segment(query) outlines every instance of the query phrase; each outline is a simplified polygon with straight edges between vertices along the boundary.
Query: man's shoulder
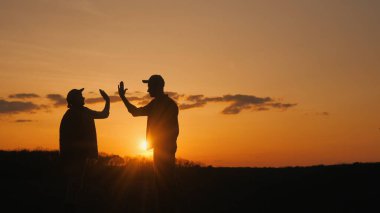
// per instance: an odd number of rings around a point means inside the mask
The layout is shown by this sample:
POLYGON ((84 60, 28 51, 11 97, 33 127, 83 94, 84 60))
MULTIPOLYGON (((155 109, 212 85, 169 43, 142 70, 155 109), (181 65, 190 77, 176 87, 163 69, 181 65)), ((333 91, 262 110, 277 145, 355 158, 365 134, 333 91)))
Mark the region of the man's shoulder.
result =
POLYGON ((165 95, 165 98, 168 103, 169 104, 173 106, 177 107, 177 102, 168 95, 165 95))
POLYGON ((162 106, 169 107, 167 106, 174 108, 178 108, 176 101, 175 101, 170 97, 166 94, 165 95, 159 98, 155 98, 151 101, 152 105, 158 106, 162 106))
POLYGON ((83 108, 73 109, 68 109, 65 113, 63 117, 64 118, 69 118, 76 117, 82 115, 84 114, 82 113, 90 113, 92 110, 86 107, 81 107, 83 108))
POLYGON ((73 110, 69 108, 69 110, 68 108, 63 116, 63 119, 66 119, 72 116, 73 112, 73 110))
POLYGON ((61 124, 64 125, 65 123, 69 123, 74 122, 75 118, 76 120, 77 114, 76 115, 75 110, 69 109, 68 109, 63 116, 61 120, 61 124))
POLYGON ((88 112, 94 111, 86 107, 83 107, 83 111, 88 112))

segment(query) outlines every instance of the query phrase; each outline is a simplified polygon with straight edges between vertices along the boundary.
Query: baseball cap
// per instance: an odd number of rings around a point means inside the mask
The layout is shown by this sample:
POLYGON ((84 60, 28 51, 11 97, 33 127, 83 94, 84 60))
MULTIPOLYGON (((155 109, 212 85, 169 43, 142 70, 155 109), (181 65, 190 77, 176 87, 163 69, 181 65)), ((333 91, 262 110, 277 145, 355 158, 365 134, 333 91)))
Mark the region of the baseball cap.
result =
POLYGON ((74 99, 75 101, 75 98, 82 95, 82 91, 85 89, 83 88, 79 89, 73 89, 68 92, 67 97, 66 99, 69 104, 73 102, 74 99))
POLYGON ((143 83, 147 83, 153 85, 160 86, 164 87, 165 83, 165 82, 161 75, 153 75, 147 80, 142 80, 143 83))

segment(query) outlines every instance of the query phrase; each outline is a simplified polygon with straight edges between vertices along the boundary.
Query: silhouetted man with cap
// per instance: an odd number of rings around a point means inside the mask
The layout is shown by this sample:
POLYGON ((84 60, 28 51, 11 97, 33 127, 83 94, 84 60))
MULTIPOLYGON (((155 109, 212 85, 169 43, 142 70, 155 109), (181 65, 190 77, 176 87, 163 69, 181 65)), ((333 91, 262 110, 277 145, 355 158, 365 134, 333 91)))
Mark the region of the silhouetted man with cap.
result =
POLYGON ((129 112, 134 116, 148 116, 146 135, 147 141, 153 149, 153 157, 155 176, 160 198, 159 204, 161 211, 170 212, 174 203, 172 198, 175 184, 174 182, 175 156, 177 148, 177 143, 176 143, 179 132, 178 117, 178 105, 168 95, 164 93, 164 87, 165 83, 163 78, 159 75, 153 75, 147 80, 143 80, 143 83, 148 83, 148 91, 153 100, 145 106, 139 108, 130 103, 125 96, 126 89, 124 89, 124 83, 121 81, 118 87, 119 94, 129 112))
POLYGON ((92 110, 84 106, 84 98, 82 95, 83 88, 81 89, 72 89, 67 95, 68 109, 61 120, 60 129, 59 146, 60 144, 60 155, 64 168, 65 175, 67 176, 67 182, 66 204, 72 206, 76 205, 78 195, 81 190, 85 168, 88 162, 96 160, 98 156, 98 152, 96 131, 94 119, 103 119, 109 117, 110 103, 110 98, 103 90, 99 90, 106 103, 104 108, 101 112, 92 110))
POLYGON ((103 90, 99 90, 101 94, 106 102, 103 111, 98 112, 83 106, 85 98, 81 95, 84 89, 72 89, 67 96, 68 109, 62 119, 60 127, 60 156, 65 162, 76 161, 83 161, 89 158, 96 159, 98 156, 96 129, 94 119, 103 119, 109 117, 110 100, 107 94, 103 90))

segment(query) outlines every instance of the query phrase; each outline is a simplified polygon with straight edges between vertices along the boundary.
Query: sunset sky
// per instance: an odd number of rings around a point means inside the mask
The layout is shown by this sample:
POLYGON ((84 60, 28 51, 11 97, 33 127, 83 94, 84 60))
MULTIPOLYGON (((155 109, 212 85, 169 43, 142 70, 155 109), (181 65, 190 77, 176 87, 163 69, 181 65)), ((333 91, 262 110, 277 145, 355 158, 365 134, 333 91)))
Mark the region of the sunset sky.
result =
POLYGON ((60 120, 67 109, 65 102, 67 92, 74 88, 85 88, 86 107, 99 111, 105 106, 97 89, 104 89, 112 98, 110 118, 96 121, 99 152, 124 156, 133 156, 145 154, 140 145, 145 138, 146 117, 133 118, 116 95, 118 82, 123 80, 135 104, 146 101, 147 86, 140 81, 154 74, 161 74, 166 82, 165 90, 176 100, 181 109, 179 114, 180 134, 178 140, 178 157, 216 166, 288 166, 380 161, 380 0, 308 1, 198 0, 147 1, 111 0, 72 0, 62 1, 42 0, 0 1, 0 149, 58 149, 60 120))

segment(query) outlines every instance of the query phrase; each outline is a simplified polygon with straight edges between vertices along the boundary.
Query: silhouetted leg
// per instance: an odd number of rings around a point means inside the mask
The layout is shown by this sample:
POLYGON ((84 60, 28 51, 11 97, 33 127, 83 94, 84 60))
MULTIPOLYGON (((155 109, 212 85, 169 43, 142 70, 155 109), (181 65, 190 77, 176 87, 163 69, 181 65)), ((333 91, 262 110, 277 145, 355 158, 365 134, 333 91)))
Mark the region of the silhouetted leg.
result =
POLYGON ((74 162, 69 164, 65 166, 66 184, 66 192, 65 196, 64 207, 67 212, 71 212, 76 211, 81 191, 82 191, 83 183, 83 175, 85 163, 83 162, 74 162))
POLYGON ((154 149, 154 159, 155 181, 158 194, 158 204, 160 212, 175 212, 175 208, 176 204, 175 195, 175 153, 173 153, 157 149, 154 149))

